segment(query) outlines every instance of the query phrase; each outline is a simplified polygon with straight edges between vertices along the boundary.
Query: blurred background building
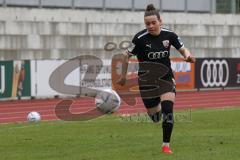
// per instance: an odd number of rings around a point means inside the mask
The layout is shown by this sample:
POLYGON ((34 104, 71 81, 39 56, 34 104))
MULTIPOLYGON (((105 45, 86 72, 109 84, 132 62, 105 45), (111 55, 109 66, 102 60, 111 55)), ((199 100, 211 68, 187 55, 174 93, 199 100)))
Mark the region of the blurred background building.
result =
MULTIPOLYGON (((29 97, 53 97, 57 95, 63 95, 50 87, 49 81, 52 74, 58 67, 67 61, 77 56, 92 55, 101 59, 103 66, 95 66, 96 69, 91 70, 92 74, 98 74, 96 80, 88 80, 95 83, 85 84, 89 87, 111 88, 119 75, 119 71, 114 78, 113 74, 119 67, 115 66, 111 66, 113 56, 122 52, 131 45, 131 41, 134 35, 139 31, 145 28, 143 19, 145 7, 152 2, 160 12, 163 22, 163 27, 167 28, 176 32, 182 39, 185 45, 197 59, 195 64, 186 63, 175 57, 180 57, 180 54, 173 48, 171 54, 172 58, 172 68, 174 72, 178 90, 188 90, 238 88, 239 90, 240 85, 240 0, 0 0, 0 98, 29 97), (101 69, 101 73, 97 72, 101 69)), ((79 66, 64 79, 64 83, 76 86, 83 86, 85 82, 82 79, 86 69, 79 60, 79 66)), ((137 68, 134 64, 131 70, 129 66, 129 73, 135 75, 137 68)), ((61 71, 56 81, 61 89, 61 71)), ((133 64, 137 61, 133 59, 133 64)))
MULTIPOLYGON (((143 19, 143 13, 147 4, 152 3, 158 8, 161 14, 165 27, 173 30, 181 36, 186 46, 192 50, 196 57, 240 57, 240 14, 240 0, 143 0, 54 0, 0 0, 0 60, 25 59, 67 59, 84 54, 90 54, 97 55, 103 58, 111 58, 111 55, 119 52, 128 45, 135 33, 144 28, 143 19), (104 50, 105 46, 112 47, 111 52, 104 50)), ((173 49, 173 56, 178 56, 173 49)))
POLYGON ((120 0, 122 1, 114 0, 91 0, 87 1, 83 0, 0 0, 0 4, 4 7, 23 7, 46 8, 60 8, 83 9, 87 9, 110 10, 130 10, 134 11, 139 10, 144 10, 147 3, 151 3, 155 4, 159 9, 161 11, 165 11, 196 12, 219 13, 240 13, 240 0, 204 0, 200 1, 196 0, 120 0))

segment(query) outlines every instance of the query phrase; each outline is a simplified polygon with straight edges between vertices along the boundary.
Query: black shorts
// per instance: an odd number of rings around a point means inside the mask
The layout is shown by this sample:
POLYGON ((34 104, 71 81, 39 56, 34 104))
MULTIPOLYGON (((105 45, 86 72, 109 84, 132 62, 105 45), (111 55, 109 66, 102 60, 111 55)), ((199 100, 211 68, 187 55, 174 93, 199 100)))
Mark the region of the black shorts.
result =
POLYGON ((171 76, 168 77, 154 82, 154 80, 150 80, 143 82, 145 81, 139 81, 139 88, 141 97, 144 104, 146 108, 152 108, 158 106, 161 101, 160 96, 165 93, 170 92, 172 92, 176 94, 176 86, 174 78, 171 76))

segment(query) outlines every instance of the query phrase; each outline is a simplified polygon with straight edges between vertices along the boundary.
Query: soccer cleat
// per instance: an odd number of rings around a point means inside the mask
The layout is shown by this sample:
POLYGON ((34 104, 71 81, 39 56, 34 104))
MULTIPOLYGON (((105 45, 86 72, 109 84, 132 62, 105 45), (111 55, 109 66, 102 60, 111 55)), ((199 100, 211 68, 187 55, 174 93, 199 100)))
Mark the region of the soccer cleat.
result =
POLYGON ((169 154, 173 154, 173 153, 170 148, 169 146, 163 146, 162 149, 162 153, 169 154))

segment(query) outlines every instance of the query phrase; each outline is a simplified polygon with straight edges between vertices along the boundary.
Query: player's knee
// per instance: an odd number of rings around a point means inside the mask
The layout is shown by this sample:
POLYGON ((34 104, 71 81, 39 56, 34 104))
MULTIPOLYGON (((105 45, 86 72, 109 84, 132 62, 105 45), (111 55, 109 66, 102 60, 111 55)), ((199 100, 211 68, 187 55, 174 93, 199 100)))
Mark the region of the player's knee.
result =
POLYGON ((174 104, 173 102, 168 100, 165 100, 161 102, 162 113, 163 119, 163 123, 169 123, 173 124, 174 123, 173 108, 173 104, 174 104))
POLYGON ((152 114, 148 113, 149 117, 151 118, 154 123, 156 123, 160 121, 161 119, 161 113, 162 115, 161 111, 157 112, 152 114))

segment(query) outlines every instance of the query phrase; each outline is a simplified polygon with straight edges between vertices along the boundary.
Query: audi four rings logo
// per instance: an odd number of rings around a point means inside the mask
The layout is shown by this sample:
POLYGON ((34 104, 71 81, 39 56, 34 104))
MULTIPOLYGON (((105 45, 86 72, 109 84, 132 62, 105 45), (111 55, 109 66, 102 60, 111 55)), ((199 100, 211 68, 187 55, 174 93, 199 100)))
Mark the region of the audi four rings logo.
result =
POLYGON ((158 52, 149 52, 148 54, 148 58, 151 60, 155 59, 159 59, 164 58, 168 56, 168 51, 162 51, 158 52))
POLYGON ((204 60, 201 67, 201 81, 204 87, 215 87, 226 86, 228 82, 229 78, 229 69, 228 64, 226 60, 204 60))

